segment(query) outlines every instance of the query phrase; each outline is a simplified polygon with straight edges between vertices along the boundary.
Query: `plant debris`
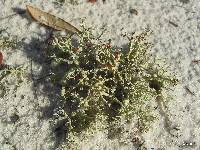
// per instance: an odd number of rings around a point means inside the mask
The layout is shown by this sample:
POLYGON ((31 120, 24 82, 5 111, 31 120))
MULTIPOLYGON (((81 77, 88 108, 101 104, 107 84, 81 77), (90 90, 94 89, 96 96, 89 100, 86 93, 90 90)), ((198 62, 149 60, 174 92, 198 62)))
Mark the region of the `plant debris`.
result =
POLYGON ((186 85, 185 87, 184 87, 187 92, 192 95, 195 96, 195 93, 190 90, 186 85))
POLYGON ((199 64, 200 62, 200 60, 192 60, 192 63, 199 64))
POLYGON ((135 9, 130 9, 130 13, 136 15, 138 15, 138 11, 135 9))
POLYGON ((27 10, 34 19, 42 24, 43 24, 50 27, 55 29, 58 30, 64 30, 68 32, 76 33, 80 33, 80 31, 75 27, 70 24, 62 19, 48 13, 42 11, 37 8, 35 8, 29 5, 26 6, 27 10))
POLYGON ((0 65, 4 64, 3 63, 3 55, 1 51, 0 53, 0 65))
POLYGON ((175 23, 171 21, 168 22, 175 27, 177 27, 179 26, 175 23))
POLYGON ((97 0, 88 0, 88 2, 93 3, 97 2, 97 0))

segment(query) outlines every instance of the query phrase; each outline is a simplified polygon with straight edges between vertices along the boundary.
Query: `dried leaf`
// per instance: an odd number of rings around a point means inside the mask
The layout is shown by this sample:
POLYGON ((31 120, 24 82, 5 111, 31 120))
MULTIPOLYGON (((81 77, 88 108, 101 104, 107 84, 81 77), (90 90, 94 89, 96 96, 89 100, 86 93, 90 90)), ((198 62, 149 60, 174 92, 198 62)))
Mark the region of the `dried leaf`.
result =
POLYGON ((80 33, 80 31, 75 27, 70 24, 62 19, 48 13, 42 11, 37 8, 35 8, 31 6, 28 5, 26 6, 27 10, 30 14, 36 21, 40 22, 40 23, 53 28, 57 30, 65 30, 69 32, 69 31, 73 33, 80 33))
POLYGON ((3 55, 0 51, 0 65, 4 64, 3 63, 3 55))
POLYGON ((97 0, 88 0, 88 2, 93 3, 97 2, 97 0))

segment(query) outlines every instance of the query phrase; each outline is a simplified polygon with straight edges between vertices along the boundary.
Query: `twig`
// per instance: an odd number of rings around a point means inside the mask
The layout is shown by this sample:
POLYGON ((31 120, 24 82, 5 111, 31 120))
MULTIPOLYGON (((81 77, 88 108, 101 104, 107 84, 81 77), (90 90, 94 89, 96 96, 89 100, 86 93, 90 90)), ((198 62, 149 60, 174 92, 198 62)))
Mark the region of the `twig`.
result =
POLYGON ((47 74, 43 76, 36 79, 35 80, 39 81, 48 77, 54 74, 50 73, 48 74, 47 74))
POLYGON ((98 41, 106 31, 108 29, 105 29, 105 25, 104 27, 101 28, 103 29, 101 33, 97 38, 98 41))
POLYGON ((194 92, 193 92, 186 86, 184 87, 187 92, 192 95, 195 96, 194 92))
POLYGON ((192 60, 192 63, 199 64, 200 62, 200 60, 192 60))
POLYGON ((169 23, 175 27, 178 27, 178 25, 173 22, 169 20, 169 23))

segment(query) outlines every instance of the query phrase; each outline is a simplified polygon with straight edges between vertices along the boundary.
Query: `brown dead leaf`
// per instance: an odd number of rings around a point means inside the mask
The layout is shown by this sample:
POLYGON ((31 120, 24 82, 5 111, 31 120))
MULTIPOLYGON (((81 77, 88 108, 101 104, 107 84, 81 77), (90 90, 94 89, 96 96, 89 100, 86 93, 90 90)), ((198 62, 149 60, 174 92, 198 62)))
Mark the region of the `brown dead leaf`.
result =
POLYGON ((3 55, 0 51, 0 65, 4 64, 3 63, 3 55))
POLYGON ((97 0, 88 0, 88 2, 93 3, 97 2, 97 0))
POLYGON ((69 32, 76 33, 80 33, 80 31, 75 27, 70 24, 62 19, 48 13, 42 11, 37 8, 35 8, 29 5, 26 6, 28 12, 29 12, 32 17, 33 18, 37 21, 40 22, 40 23, 53 28, 57 30, 65 30, 69 32))

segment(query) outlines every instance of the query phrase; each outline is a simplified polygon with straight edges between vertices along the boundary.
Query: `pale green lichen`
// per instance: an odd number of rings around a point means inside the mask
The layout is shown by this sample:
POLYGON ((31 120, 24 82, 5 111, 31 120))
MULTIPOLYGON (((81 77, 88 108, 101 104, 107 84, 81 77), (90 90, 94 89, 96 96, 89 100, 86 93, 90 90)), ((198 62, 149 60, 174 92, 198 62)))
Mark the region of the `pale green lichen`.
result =
POLYGON ((156 117, 152 112, 154 110, 151 104, 158 94, 160 94, 161 90, 171 84, 175 84, 177 80, 172 75, 168 75, 165 69, 154 61, 154 59, 150 59, 150 56, 147 51, 151 46, 151 44, 147 42, 145 38, 150 32, 146 31, 136 36, 125 35, 123 36, 128 38, 128 49, 126 50, 117 48, 117 50, 111 46, 111 41, 103 42, 98 38, 94 37, 91 30, 82 26, 82 33, 79 34, 76 43, 71 37, 59 37, 55 38, 52 44, 53 48, 49 48, 47 51, 48 56, 52 61, 52 73, 54 74, 51 78, 54 84, 59 84, 61 88, 60 96, 61 100, 60 109, 63 113, 59 115, 64 117, 66 121, 66 126, 68 130, 68 141, 73 142, 79 136, 91 135, 97 131, 112 128, 113 132, 121 128, 121 120, 125 120, 125 123, 137 118, 140 122, 141 125, 140 130, 142 132, 147 130, 156 117))
POLYGON ((12 67, 6 66, 1 66, 0 71, 0 97, 2 97, 6 96, 11 89, 11 87, 13 87, 12 89, 15 93, 17 89, 25 79, 27 72, 26 73, 27 67, 25 66, 12 67))
POLYGON ((57 5, 63 6, 63 5, 67 3, 68 4, 77 5, 78 3, 78 1, 76 0, 55 0, 53 3, 57 5))
MULTIPOLYGON (((8 94, 8 93, 11 89, 12 86, 13 88, 13 90, 16 91, 16 90, 20 85, 23 81, 25 77, 25 74, 27 66, 23 65, 19 66, 12 66, 5 64, 4 60, 3 60, 3 64, 0 64, 0 98, 2 98, 8 94)), ((17 43, 17 40, 9 37, 0 36, 0 51, 3 52, 3 51, 5 52, 14 47, 16 47, 17 43)), ((2 58, 4 59, 6 58, 2 58)))
POLYGON ((11 39, 13 38, 1 36, 0 39, 0 48, 12 48, 16 46, 17 44, 17 40, 15 39, 11 39))

